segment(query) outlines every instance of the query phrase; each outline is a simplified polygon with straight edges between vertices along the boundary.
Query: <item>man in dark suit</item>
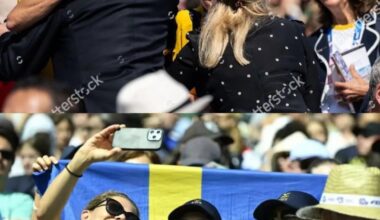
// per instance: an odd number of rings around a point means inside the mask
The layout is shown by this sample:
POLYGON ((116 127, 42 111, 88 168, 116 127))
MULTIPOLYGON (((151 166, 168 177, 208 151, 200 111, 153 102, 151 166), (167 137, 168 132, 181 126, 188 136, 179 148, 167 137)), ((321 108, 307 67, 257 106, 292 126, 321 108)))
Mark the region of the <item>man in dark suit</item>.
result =
POLYGON ((10 32, 3 34, 0 38, 0 81, 16 80, 39 72, 46 64, 49 58, 52 56, 55 74, 54 79, 69 85, 74 91, 61 106, 57 106, 52 110, 57 113, 63 112, 83 100, 86 112, 115 112, 117 91, 132 79, 157 70, 163 68, 164 64, 163 52, 167 45, 167 39, 173 11, 175 10, 177 0, 173 0, 168 4, 167 0, 109 0, 105 1, 93 0, 68 0, 60 3, 50 15, 28 30, 20 33, 10 32))

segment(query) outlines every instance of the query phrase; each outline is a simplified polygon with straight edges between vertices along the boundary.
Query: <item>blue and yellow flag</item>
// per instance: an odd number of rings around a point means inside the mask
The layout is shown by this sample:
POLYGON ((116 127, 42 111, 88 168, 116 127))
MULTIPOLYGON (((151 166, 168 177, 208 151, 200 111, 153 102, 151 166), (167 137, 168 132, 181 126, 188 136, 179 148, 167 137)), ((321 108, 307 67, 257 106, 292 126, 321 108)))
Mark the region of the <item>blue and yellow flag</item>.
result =
MULTIPOLYGON (((62 218, 66 220, 79 219, 81 212, 90 200, 97 195, 110 190, 123 192, 130 196, 137 204, 141 213, 140 220, 166 220, 170 212, 177 207, 190 200, 200 198, 207 200, 216 206, 224 220, 252 220, 255 207, 264 200, 277 198, 283 193, 289 191, 301 191, 309 193, 319 199, 322 193, 327 176, 302 175, 226 170, 220 170, 190 167, 155 165, 137 165, 122 163, 105 162, 93 164, 78 182, 64 210, 62 218)), ((68 161, 62 161, 49 173, 34 175, 39 190, 42 194, 46 190, 48 182, 63 170, 68 161)))

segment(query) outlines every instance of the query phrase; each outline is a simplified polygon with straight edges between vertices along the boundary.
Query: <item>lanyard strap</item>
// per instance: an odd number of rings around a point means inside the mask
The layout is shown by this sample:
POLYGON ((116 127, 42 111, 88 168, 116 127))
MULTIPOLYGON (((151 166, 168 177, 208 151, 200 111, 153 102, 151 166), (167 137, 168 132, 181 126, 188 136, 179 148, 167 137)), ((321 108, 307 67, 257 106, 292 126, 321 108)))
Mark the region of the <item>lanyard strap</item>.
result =
POLYGON ((356 22, 355 29, 353 42, 353 46, 357 46, 361 44, 362 38, 363 37, 365 28, 364 27, 364 22, 360 19, 356 22))
MULTIPOLYGON (((360 18, 355 24, 355 29, 353 38, 353 42, 352 44, 353 46, 357 46, 361 44, 362 38, 363 37, 365 28, 364 27, 364 23, 360 18)), ((330 52, 330 58, 333 53, 334 46, 333 43, 333 37, 332 33, 333 29, 331 28, 330 28, 327 35, 328 39, 329 46, 330 52)))

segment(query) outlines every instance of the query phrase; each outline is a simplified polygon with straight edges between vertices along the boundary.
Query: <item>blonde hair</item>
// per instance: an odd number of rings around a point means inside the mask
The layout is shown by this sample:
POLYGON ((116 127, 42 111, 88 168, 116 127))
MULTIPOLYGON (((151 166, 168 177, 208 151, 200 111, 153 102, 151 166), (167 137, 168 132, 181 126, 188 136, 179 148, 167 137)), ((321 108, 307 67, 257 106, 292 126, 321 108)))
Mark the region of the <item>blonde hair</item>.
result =
POLYGON ((264 0, 242 0, 243 5, 236 10, 235 10, 230 6, 221 2, 217 2, 210 10, 203 25, 200 36, 199 51, 199 56, 201 65, 207 68, 213 68, 217 66, 229 42, 230 42, 233 48, 234 57, 240 65, 247 65, 251 62, 244 57, 244 44, 249 31, 253 25, 254 22, 260 17, 268 15, 269 13, 264 0))

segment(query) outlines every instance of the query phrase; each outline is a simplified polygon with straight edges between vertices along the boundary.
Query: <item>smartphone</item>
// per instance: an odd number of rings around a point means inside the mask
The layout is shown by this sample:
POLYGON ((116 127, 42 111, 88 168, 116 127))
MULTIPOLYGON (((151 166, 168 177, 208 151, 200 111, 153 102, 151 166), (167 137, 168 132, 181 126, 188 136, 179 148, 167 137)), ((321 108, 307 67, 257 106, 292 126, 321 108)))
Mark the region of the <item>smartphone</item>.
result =
POLYGON ((340 52, 335 52, 332 57, 335 64, 339 72, 343 77, 345 80, 346 81, 350 81, 351 75, 349 69, 349 68, 345 62, 343 58, 342 54, 338 53, 340 52))
MULTIPOLYGON (((345 81, 349 81, 352 79, 352 75, 351 74, 348 66, 344 60, 342 54, 338 52, 335 52, 332 57, 335 64, 337 68, 339 73, 340 73, 344 80, 345 81)), ((352 103, 348 103, 351 113, 355 114, 356 112, 356 111, 353 104, 352 103)))
POLYGON ((139 128, 123 128, 115 132, 113 139, 112 146, 120 148, 127 150, 159 150, 161 147, 163 139, 163 129, 139 128))

